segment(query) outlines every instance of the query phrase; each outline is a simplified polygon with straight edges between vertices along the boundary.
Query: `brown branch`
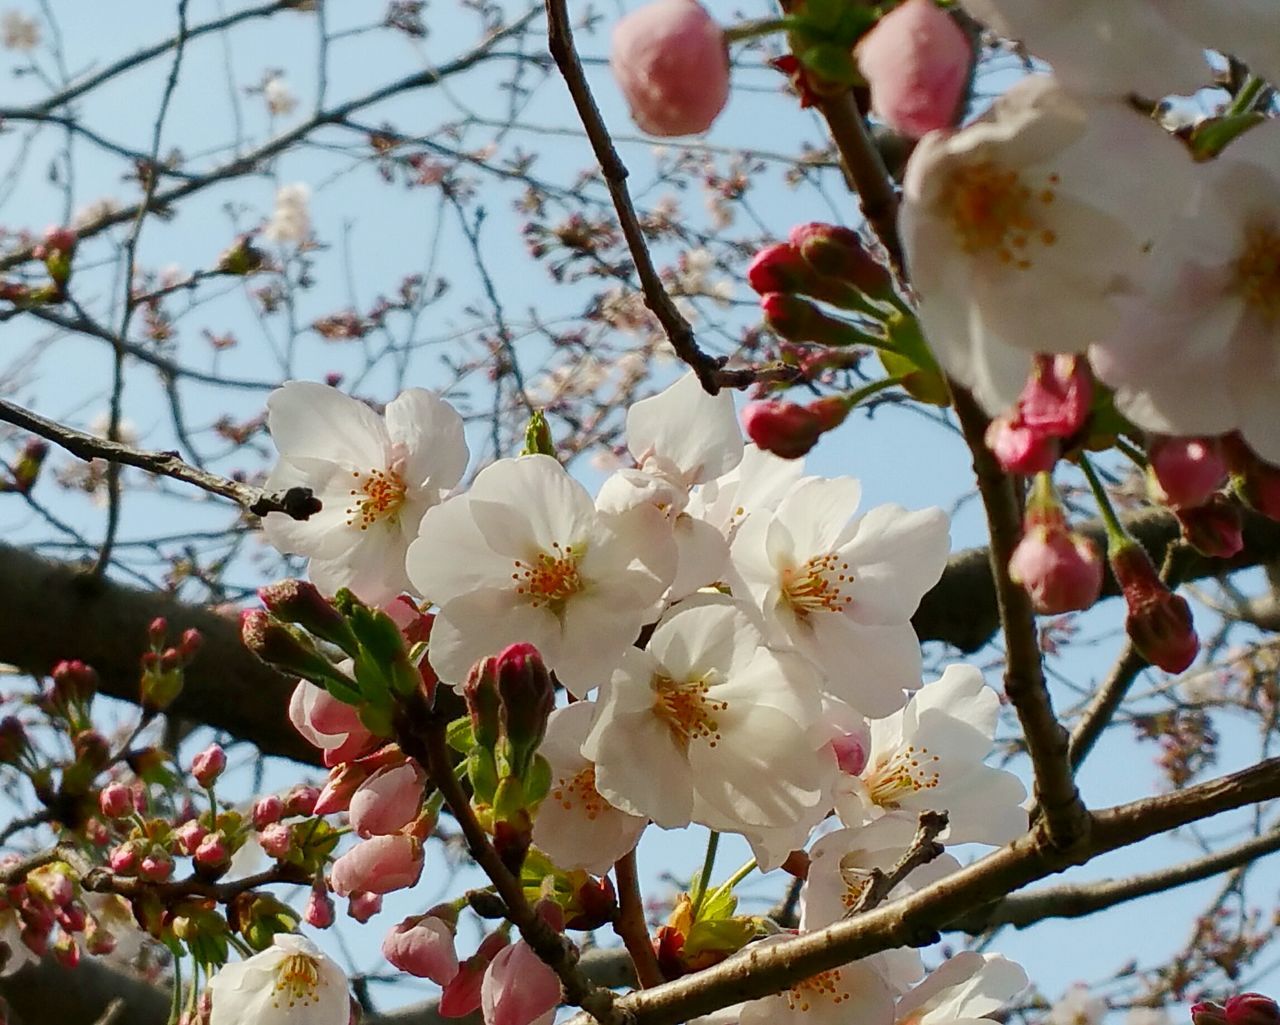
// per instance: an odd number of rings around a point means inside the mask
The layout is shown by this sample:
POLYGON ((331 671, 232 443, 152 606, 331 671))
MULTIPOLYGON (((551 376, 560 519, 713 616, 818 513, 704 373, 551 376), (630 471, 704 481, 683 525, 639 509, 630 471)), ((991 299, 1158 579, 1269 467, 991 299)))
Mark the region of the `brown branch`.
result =
POLYGON ((1005 690, 1018 715, 1033 768, 1036 801, 1045 818, 1050 839, 1065 850, 1086 838, 1089 820, 1068 759, 1069 736, 1057 718, 1044 676, 1035 615, 1028 592, 1010 578, 1007 564, 1022 536, 1022 509, 1011 477, 1003 472, 984 440, 988 420, 970 394, 952 383, 953 405, 973 458, 973 468, 985 509, 990 541, 988 553, 1006 651, 1005 690))
POLYGON ((1280 830, 1248 839, 1227 849, 1166 868, 1121 879, 1108 879, 1090 883, 1062 885, 1007 897, 985 910, 954 923, 950 927, 976 934, 997 926, 1010 925, 1020 930, 1048 919, 1083 917, 1140 898, 1164 892, 1238 868, 1266 855, 1280 850, 1280 830))
POLYGON ((937 838, 948 826, 947 812, 925 811, 919 814, 916 834, 906 851, 887 872, 876 869, 872 870, 870 882, 844 917, 848 918, 866 913, 883 903, 893 889, 905 880, 916 869, 932 861, 944 853, 944 846, 937 842, 937 838))
POLYGON ((659 985, 665 981, 650 938, 638 875, 634 848, 615 864, 615 876, 618 890, 619 912, 613 924, 614 930, 622 940, 634 965, 637 978, 642 989, 659 985))
POLYGON ((271 512, 281 512, 295 519, 304 520, 320 510, 320 504, 309 488, 293 487, 281 492, 270 492, 202 470, 187 463, 174 451, 147 451, 70 428, 0 398, 0 419, 53 442, 82 460, 103 459, 114 465, 129 465, 191 484, 213 494, 230 499, 254 515, 263 516, 271 512))
MULTIPOLYGON (((1032 882, 1111 851, 1216 814, 1280 796, 1280 759, 1271 759, 1246 770, 1180 791, 1096 812, 1087 839, 1068 851, 1053 845, 1044 825, 979 861, 900 900, 819 931, 765 947, 749 948, 742 956, 656 988, 636 991, 617 1000, 615 1012, 629 1017, 631 1025, 672 1025, 743 1000, 770 995, 813 975, 893 947, 925 945, 936 940, 939 930, 969 913, 1032 882)), ((570 1020, 575 1025, 589 1025, 589 1019, 581 1014, 570 1020)))

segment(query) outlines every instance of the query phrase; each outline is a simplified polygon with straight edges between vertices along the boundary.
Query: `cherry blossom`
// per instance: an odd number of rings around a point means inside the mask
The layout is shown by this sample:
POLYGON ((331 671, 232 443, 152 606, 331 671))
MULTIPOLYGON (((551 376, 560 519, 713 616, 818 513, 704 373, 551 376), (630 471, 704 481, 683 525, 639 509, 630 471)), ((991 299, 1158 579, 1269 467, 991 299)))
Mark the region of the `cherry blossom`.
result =
POLYGON ((299 182, 281 186, 277 192, 274 210, 262 233, 265 238, 276 243, 298 245, 310 240, 312 229, 309 207, 311 191, 307 184, 299 182))
POLYGON ((1060 999, 1052 1004, 1046 1019, 1047 1025, 1100 1025, 1109 1011, 1105 1000, 1092 994, 1088 986, 1083 983, 1075 983, 1068 988, 1060 999))
POLYGON ((561 998, 561 987, 557 975, 522 939, 497 952, 486 970, 481 987, 481 1007, 485 1025, 549 1025, 554 1020, 555 1010, 561 998))
POLYGON ((803 460, 781 458, 752 444, 744 446, 741 460, 735 468, 691 491, 687 508, 687 513, 714 525, 730 543, 748 514, 754 511, 773 511, 804 475, 803 460))
POLYGON ((1280 385, 1280 280, 1275 270, 1280 253, 1280 126, 1268 121, 1253 128, 1207 166, 1193 197, 1170 217, 1168 228, 1155 242, 1141 278, 1141 293, 1123 298, 1117 323, 1089 351, 1099 378, 1116 388, 1116 404, 1127 417, 1148 430, 1169 435, 1217 435, 1238 429, 1251 447, 1266 460, 1280 463, 1280 417, 1275 416, 1275 397, 1280 385))
POLYGON ((974 392, 991 414, 1012 406, 1027 381, 1034 353, 1080 352, 1110 329, 1115 316, 1112 297, 1137 269, 1145 247, 1168 217, 1169 204, 1186 192, 1192 163, 1177 143, 1154 124, 1119 105, 1072 99, 1052 77, 1032 75, 1012 86, 980 121, 953 133, 931 132, 915 150, 906 169, 900 227, 925 336, 946 370, 974 392), (1159 188, 1151 187, 1151 174, 1159 173, 1159 188))
POLYGON ((408 573, 416 587, 442 607, 433 627, 429 657, 432 666, 443 680, 460 684, 476 661, 515 642, 533 643, 564 685, 579 696, 605 681, 647 621, 652 619, 675 571, 675 548, 669 525, 659 511, 645 503, 621 513, 599 513, 586 490, 549 456, 536 455, 498 461, 481 472, 468 493, 429 510, 422 521, 420 538, 408 548, 408 573))
MULTIPOLYGON (((863 1025, 891 1025, 894 1020, 894 991, 868 959, 825 971, 798 982, 780 993, 743 1004, 738 1019, 739 1025, 847 1025, 850 1021, 863 1025)), ((787 936, 770 936, 758 942, 756 948, 787 940, 787 936)))
POLYGON ((949 548, 947 517, 939 508, 910 512, 894 504, 877 507, 857 519, 849 520, 860 499, 860 484, 851 478, 823 479, 809 478, 793 489, 774 511, 749 514, 737 533, 731 552, 735 567, 767 622, 770 640, 792 644, 824 672, 826 688, 868 715, 886 715, 904 704, 903 690, 918 688, 921 664, 919 643, 909 621, 924 593, 940 578, 949 548))
POLYGON ((278 550, 309 556, 309 575, 318 588, 329 593, 346 586, 370 604, 389 600, 410 586, 404 567, 405 554, 425 512, 460 481, 468 459, 461 418, 450 405, 424 389, 408 389, 387 405, 384 418, 360 401, 322 384, 293 381, 272 393, 268 400, 268 426, 281 458, 265 482, 268 489, 310 487, 324 507, 303 522, 281 513, 270 513, 262 520, 265 536, 278 550))
POLYGON ((548 721, 546 735, 538 752, 549 762, 552 782, 550 792, 539 808, 533 830, 533 842, 561 869, 583 869, 597 875, 605 875, 614 863, 634 848, 648 821, 646 817, 633 815, 614 807, 597 791, 595 765, 580 753, 595 712, 594 704, 579 702, 554 712, 548 721))
POLYGON ((341 968, 307 939, 297 935, 276 934, 271 947, 242 961, 225 965, 209 982, 213 1002, 209 1025, 239 1025, 248 1021, 258 1025, 347 1025, 350 1012, 346 976, 341 968))
POLYGON ((941 838, 951 843, 977 842, 1003 845, 1027 830, 1027 815, 1021 804, 1027 794, 1021 781, 1011 773, 983 764, 990 751, 999 713, 999 696, 985 684, 980 672, 971 666, 949 665, 939 680, 925 685, 901 710, 886 718, 871 720, 871 749, 865 769, 857 776, 844 776, 836 787, 836 809, 847 826, 856 827, 888 816, 899 822, 898 843, 905 846, 914 832, 917 812, 924 810, 947 811, 949 824, 941 838))
POLYGON ((614 805, 635 815, 646 815, 667 829, 698 821, 715 829, 736 831, 794 826, 826 796, 834 766, 811 736, 821 710, 816 682, 802 659, 762 647, 761 636, 740 604, 729 599, 707 596, 685 602, 659 621, 646 650, 630 649, 610 682, 602 689, 592 727, 581 753, 595 763, 597 789, 614 805))
POLYGON ((619 470, 604 483, 597 497, 597 506, 607 512, 623 512, 642 502, 652 504, 670 519, 678 552, 677 575, 672 584, 671 599, 681 597, 720 578, 728 558, 728 543, 709 523, 686 514, 690 488, 716 479, 731 471, 742 459, 744 444, 738 426, 731 394, 725 389, 715 396, 707 394, 694 374, 688 373, 657 395, 637 402, 628 410, 626 428, 629 449, 637 464, 636 468, 619 470))
POLYGON ((1224 19, 1231 5, 1195 0, 1182 0, 1182 4, 1156 0, 961 0, 961 6, 999 35, 1023 43, 1032 54, 1052 64, 1056 76, 1074 91, 1123 97, 1135 92, 1152 101, 1172 93, 1188 94, 1209 83, 1212 76, 1199 42, 1181 29, 1173 12, 1181 7, 1203 9, 1205 19, 1224 19))
POLYGON ((909 993, 899 1000, 896 1010, 897 1025, 939 1025, 986 1020, 1025 989, 1030 981, 1021 965, 998 955, 963 951, 946 960, 909 993))

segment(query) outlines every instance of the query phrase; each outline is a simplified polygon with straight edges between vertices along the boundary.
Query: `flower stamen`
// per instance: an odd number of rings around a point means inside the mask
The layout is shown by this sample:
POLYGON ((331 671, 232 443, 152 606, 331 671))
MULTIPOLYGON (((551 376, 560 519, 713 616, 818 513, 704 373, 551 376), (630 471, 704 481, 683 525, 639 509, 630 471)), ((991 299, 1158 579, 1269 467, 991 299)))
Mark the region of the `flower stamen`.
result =
POLYGON ((1280 231, 1270 226, 1253 225, 1246 232, 1244 248, 1233 265, 1235 290, 1243 297, 1246 303, 1268 320, 1280 318, 1280 231))
POLYGON ((516 583, 516 593, 523 596, 535 607, 548 607, 558 614, 569 599, 583 591, 585 586, 578 569, 579 560, 583 553, 571 545, 563 546, 554 541, 551 553, 540 551, 532 561, 515 560, 512 578, 516 583))
POLYGON ((292 1008, 300 1003, 304 1007, 313 1002, 318 1002, 319 974, 319 965, 315 959, 303 953, 294 953, 282 960, 277 967, 273 996, 273 1005, 280 1008, 282 999, 287 1001, 286 1007, 292 1008))
POLYGON ((362 531, 368 530, 373 524, 385 519, 394 521, 404 503, 407 492, 407 484, 395 469, 374 469, 367 472, 353 471, 353 476, 358 486, 351 489, 349 493, 354 500, 346 511, 348 526, 357 526, 362 531))
POLYGON ((864 781, 872 801, 879 806, 889 808, 895 807, 899 798, 909 792, 913 793, 936 788, 940 782, 940 772, 932 766, 940 761, 939 756, 929 754, 927 748, 909 745, 877 763, 876 767, 864 781))
POLYGON ((801 619, 813 612, 821 611, 842 612, 851 604, 853 598, 843 593, 844 586, 854 581, 847 562, 839 561, 837 554, 829 553, 811 559, 800 568, 784 570, 781 577, 783 599, 801 619))
POLYGON ((837 968, 822 972, 797 983, 784 993, 790 1011, 809 1012, 816 1001, 828 1001, 838 1005, 849 999, 852 995, 843 987, 841 970, 837 968))
POLYGON ((1059 176, 1053 172, 1046 176, 1046 184, 1038 189, 1024 183, 1018 171, 1002 168, 990 160, 960 167, 952 173, 943 200, 961 249, 968 254, 994 253, 999 262, 1021 270, 1032 267, 1033 261, 1029 251, 1034 241, 1046 247, 1056 244, 1057 234, 1043 222, 1043 213, 1055 200, 1059 176))
POLYGON ((655 682, 657 693, 654 704, 655 714, 665 722, 679 745, 686 751, 692 740, 707 740, 710 747, 715 748, 722 739, 716 714, 729 708, 728 702, 712 700, 707 697, 710 685, 705 679, 678 683, 666 678, 658 678, 655 682))
POLYGON ((580 805, 587 819, 593 822, 609 805, 599 793, 596 786, 596 771, 594 765, 588 765, 571 778, 565 777, 559 778, 556 785, 550 792, 551 798, 562 806, 566 811, 571 810, 576 804, 580 805))

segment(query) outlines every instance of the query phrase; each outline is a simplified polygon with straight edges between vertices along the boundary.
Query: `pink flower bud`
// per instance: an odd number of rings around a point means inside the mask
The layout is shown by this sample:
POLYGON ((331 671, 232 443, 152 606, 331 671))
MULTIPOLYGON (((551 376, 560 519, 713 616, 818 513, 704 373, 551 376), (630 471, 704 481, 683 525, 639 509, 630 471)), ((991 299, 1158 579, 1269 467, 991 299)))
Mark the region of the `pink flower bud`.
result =
POLYGON ((227 760, 224 750, 218 744, 212 744, 193 758, 191 769, 194 778, 201 787, 208 788, 213 785, 225 769, 227 760))
POLYGON ((289 708, 290 721, 302 736, 324 753, 325 765, 330 766, 355 758, 372 744, 373 736, 361 722, 355 708, 335 698, 322 688, 306 681, 300 681, 292 695, 289 708))
POLYGON ((678 136, 705 132, 728 102, 729 66, 726 45, 720 28, 704 8, 693 0, 657 0, 626 15, 614 27, 610 62, 615 78, 631 109, 633 119, 642 130, 656 136, 678 136))
POLYGON ((866 766, 869 755, 870 739, 869 732, 865 735, 841 733, 832 739, 831 745, 834 752, 839 770, 846 775, 860 775, 866 766))
POLYGON ((365 923, 382 910, 383 900, 382 895, 368 892, 352 893, 349 900, 347 912, 349 917, 361 923, 365 923))
POLYGON ((1196 507, 1175 510, 1175 515, 1179 522, 1182 536, 1196 551, 1213 558, 1232 558, 1244 548, 1242 509, 1223 493, 1217 492, 1205 503, 1196 507))
POLYGON ((481 989, 482 1008, 485 1025, 528 1025, 550 1023, 561 998, 560 982, 554 971, 534 953, 525 941, 521 940, 505 948, 496 955, 485 974, 481 989))
POLYGON ((1052 470, 1060 454, 1060 445, 1057 439, 1031 429, 1015 417, 1001 416, 992 420, 987 429, 984 441, 1004 471, 1029 476, 1039 472, 1052 470))
POLYGON ((424 776, 415 763, 405 762, 399 765, 380 769, 362 783, 351 797, 349 813, 352 828, 361 837, 381 836, 397 833, 417 817, 422 801, 424 776))
POLYGON ((276 859, 283 859, 289 856, 293 848, 292 826, 282 822, 277 822, 269 825, 259 833, 258 840, 259 844, 268 855, 276 859))
POLYGON ((377 836, 363 841, 334 861, 331 872, 331 886, 340 897, 362 891, 383 894, 415 885, 423 869, 423 850, 421 841, 405 835, 377 836))
POLYGON ((1018 422, 1038 435, 1067 439, 1079 432, 1087 422, 1093 395, 1093 381, 1087 362, 1083 357, 1067 354, 1053 356, 1041 355, 1036 357, 1034 366, 1017 404, 1018 422))
POLYGON ((748 265, 747 272, 748 283, 759 294, 763 296, 773 293, 791 293, 803 290, 805 285, 813 276, 812 269, 795 246, 789 243, 777 243, 759 251, 748 265))
POLYGON ((301 784, 291 788, 284 796, 283 803, 285 816, 310 816, 313 812, 320 793, 319 789, 309 784, 301 784))
POLYGON ((405 918, 386 937, 382 946, 382 953, 392 965, 417 977, 430 979, 443 987, 458 974, 459 964, 454 945, 454 928, 440 918, 429 915, 405 918))
POLYGON ((162 849, 153 847, 151 851, 143 856, 138 865, 138 873, 142 878, 152 881, 164 881, 171 877, 174 869, 173 861, 169 854, 162 849))
POLYGON ((1191 610, 1186 600, 1170 592, 1160 579, 1145 551, 1134 542, 1130 542, 1109 554, 1112 570, 1123 592, 1128 608, 1125 628, 1136 649, 1147 661, 1170 673, 1181 673, 1192 664, 1199 650, 1199 642, 1193 627, 1191 610))
POLYGON ((113 848, 108 855, 108 864, 113 872, 123 875, 132 875, 136 871, 138 858, 136 848, 128 842, 113 848))
POLYGON ((850 407, 841 397, 833 396, 804 406, 778 400, 766 400, 749 403, 743 410, 741 416, 744 429, 749 438, 760 448, 786 459, 800 458, 812 449, 822 434, 840 424, 847 415, 850 407))
POLYGON ((253 824, 256 829, 261 830, 283 818, 284 810, 283 800, 277 795, 266 795, 254 803, 251 815, 253 824))
POLYGON ((327 890, 321 886, 317 886, 310 891, 303 915, 305 921, 314 928, 326 929, 333 925, 335 916, 334 903, 327 890))
POLYGON ((854 49, 859 68, 870 85, 872 111, 893 130, 916 139, 934 129, 944 129, 954 125, 965 91, 974 52, 963 30, 931 0, 908 0, 885 15, 854 49))
POLYGON ((488 935, 481 941, 475 954, 461 964, 459 970, 450 983, 443 987, 438 1006, 440 1014, 445 1017, 460 1017, 472 1014, 481 1008, 482 1001, 481 990, 487 970, 495 956, 507 946, 509 941, 505 933, 497 932, 488 935))
POLYGON ((347 810, 357 788, 368 776, 368 772, 357 763, 349 762, 332 767, 327 781, 321 790, 313 809, 313 814, 324 815, 347 810))
POLYGON ((1280 1008, 1274 1000, 1260 993, 1250 992, 1228 998, 1224 1010, 1227 1025, 1280 1025, 1280 1008))
POLYGON ((885 265, 871 255, 857 231, 846 227, 819 222, 811 222, 792 227, 788 239, 807 265, 819 274, 845 282, 864 295, 875 297, 886 297, 892 293, 892 277, 885 265))
POLYGON ((1193 1025, 1226 1025, 1227 1021, 1225 1010, 1221 1005, 1211 1001, 1204 1001, 1192 1005, 1190 1012, 1193 1025))
POLYGON ((1010 578, 1028 591, 1036 611, 1043 614, 1057 614, 1089 608, 1099 599, 1103 580, 1103 563, 1097 547, 1091 540, 1070 531, 1047 473, 1038 477, 1029 502, 1024 535, 1011 556, 1008 567, 1010 578))
POLYGON ((119 819, 131 813, 134 809, 132 792, 128 786, 118 782, 108 783, 99 794, 99 806, 103 815, 109 819, 119 819))
POLYGON ((174 831, 174 838, 179 848, 184 854, 193 855, 209 832, 199 821, 192 819, 184 823, 174 831))
POLYGON ((193 857, 196 864, 206 869, 217 869, 223 867, 230 863, 231 853, 225 835, 220 831, 215 831, 202 838, 194 853, 193 857))
POLYGON ((1176 509, 1194 508, 1205 504, 1227 479, 1227 463, 1219 438, 1199 438, 1169 437, 1152 440, 1148 451, 1149 463, 1156 485, 1157 499, 1176 509))

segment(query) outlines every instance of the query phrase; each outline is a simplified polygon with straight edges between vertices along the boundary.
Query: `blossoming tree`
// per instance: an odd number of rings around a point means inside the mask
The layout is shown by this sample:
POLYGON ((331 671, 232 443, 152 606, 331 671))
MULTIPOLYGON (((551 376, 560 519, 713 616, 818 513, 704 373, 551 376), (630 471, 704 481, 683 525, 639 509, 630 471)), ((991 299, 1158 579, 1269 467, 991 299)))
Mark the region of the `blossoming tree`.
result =
MULTIPOLYGON (((428 29, 422 4, 395 0, 378 19, 323 0, 284 0, 212 13, 178 0, 172 36, 85 71, 70 64, 57 2, 3 15, 0 33, 33 94, 0 116, 31 131, 8 179, 55 134, 50 176, 62 213, 44 234, 15 226, 0 239, 0 320, 36 333, 5 376, 2 500, 25 517, 0 544, 0 658, 15 668, 0 724, 6 823, 0 831, 0 1020, 272 1025, 463 1019, 494 1025, 660 1025, 689 1021, 923 1025, 1008 1019, 1094 1025, 1113 1009, 1152 1025, 1187 1003, 1195 1025, 1275 1025, 1266 964, 1280 917, 1249 879, 1280 845, 1275 572, 1280 542, 1280 191, 1280 8, 1257 1, 791 0, 740 21, 691 0, 656 0, 616 19, 607 74, 588 74, 599 15, 556 0, 524 10, 468 2, 428 29), (1109 980, 1049 989, 1019 964, 1017 929, 1088 916, 1160 893, 1177 897, 1193 932, 1178 952, 1134 962, 1109 980), (923 482, 932 503, 865 502, 858 478, 817 467, 882 414, 927 419, 930 441, 950 433, 982 513, 982 547, 960 551, 948 495, 923 482), (396 228, 368 242, 323 238, 312 208, 345 177, 366 173, 392 187, 393 221, 433 203, 427 263, 365 306, 356 297, 385 266, 396 228), (1094 798, 1080 773, 1123 728, 1160 745, 1161 788, 1117 803, 1094 798), (715 141, 757 75, 786 122, 817 114, 822 149, 797 153, 715 141), (617 149, 625 108, 645 139, 711 134, 648 157, 654 189, 705 185, 706 223, 632 185, 617 149), (246 84, 235 69, 258 23, 284 30, 266 49, 284 55, 307 32, 318 50, 309 109, 279 67, 246 84), (547 94, 575 114, 588 172, 568 176, 510 139, 551 134, 528 109, 547 94), (810 207, 789 231, 768 231, 749 196, 774 162, 810 207), (223 200, 222 238, 190 271, 167 269, 185 216, 206 218, 210 196, 223 200), (88 103, 149 68, 156 98, 142 134, 88 103), (75 211, 85 151, 126 162, 128 195, 75 211), (233 141, 209 145, 208 45, 221 41, 233 141), (660 893, 636 852, 665 834, 706 844, 700 866, 670 852, 660 893), (431 1000, 379 1015, 370 981, 430 981, 431 1000), (494 264, 515 228, 546 291, 494 264), (1101 881, 1084 873, 1096 858, 1133 849, 1148 867, 1101 881), (313 148, 336 161, 310 183, 281 177, 289 159, 313 148), (249 212, 229 185, 270 175, 273 208, 249 212), (411 52, 419 67, 361 88, 350 71, 382 73, 391 53, 411 52), (378 970, 358 972, 334 956, 345 942, 377 952, 378 970), (246 300, 262 342, 250 349, 226 306, 246 300), (1175 830, 1195 837, 1195 856, 1155 865, 1175 830), (83 343, 107 372, 45 362, 83 343), (453 114, 424 131, 415 104, 442 95, 453 114), (130 421, 159 412, 168 444, 150 447, 130 421), (1219 877, 1225 884, 1200 913, 1181 887, 1219 877), (65 397, 86 387, 106 408, 86 423, 65 397), (717 856, 731 837, 751 857, 731 870, 717 856), (485 220, 501 194, 521 224, 485 220), (1104 669, 1086 631, 1118 648, 1104 669), (244 100, 260 105, 266 128, 246 128, 244 100)), ((892 456, 900 468, 925 466, 905 430, 892 456)))

